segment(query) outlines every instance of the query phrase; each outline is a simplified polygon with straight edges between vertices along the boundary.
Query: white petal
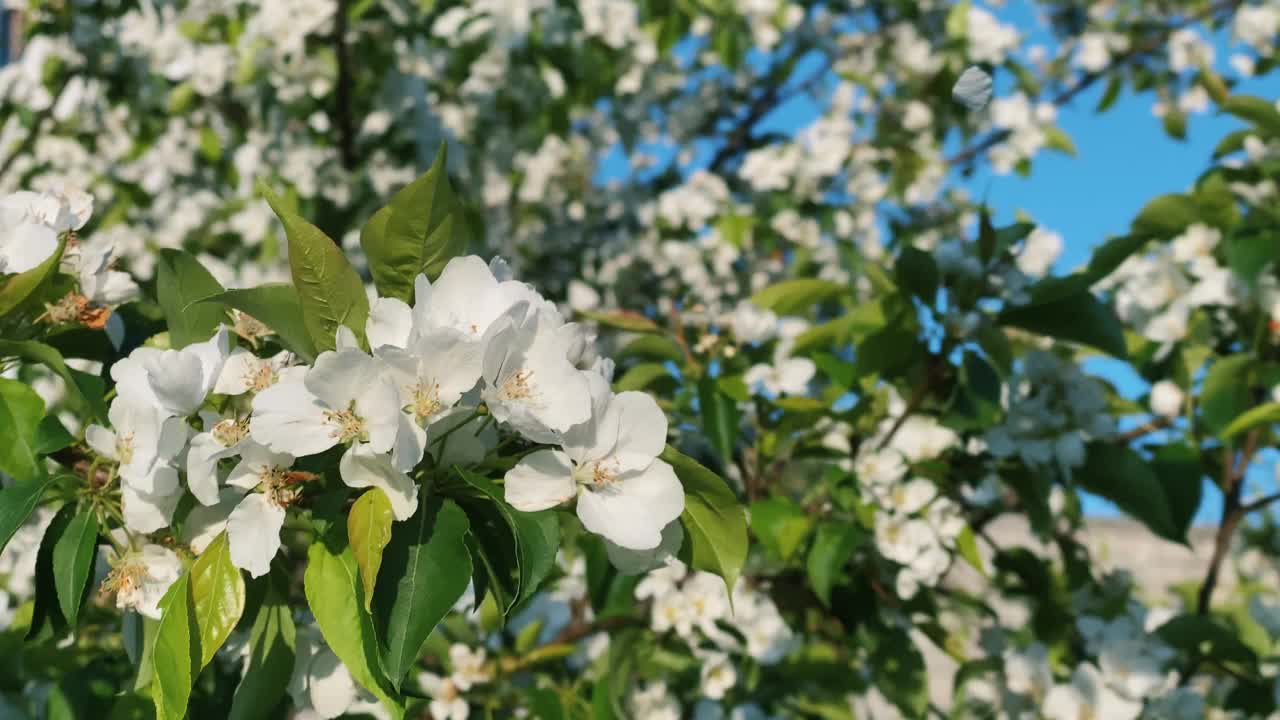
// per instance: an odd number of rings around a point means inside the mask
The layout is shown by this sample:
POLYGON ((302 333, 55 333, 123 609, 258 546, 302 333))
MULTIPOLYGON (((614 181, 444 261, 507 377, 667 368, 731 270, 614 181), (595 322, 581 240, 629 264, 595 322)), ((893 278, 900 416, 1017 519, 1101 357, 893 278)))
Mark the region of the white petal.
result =
POLYGON ((410 472, 421 460, 425 452, 428 436, 426 431, 404 413, 400 413, 395 444, 392 450, 392 463, 399 470, 406 473, 410 472))
POLYGON ((218 502, 218 487, 217 464, 220 459, 231 456, 236 451, 225 446, 213 436, 211 432, 204 432, 196 435, 192 440, 188 450, 186 466, 188 487, 192 493, 201 504, 208 506, 218 502))
POLYGON ((335 332, 335 347, 337 351, 350 350, 360 350, 360 345, 359 340, 351 329, 344 325, 340 325, 335 332))
POLYGON ((22 273, 37 267, 51 256, 57 248, 57 233, 51 228, 39 222, 26 221, 16 226, 3 230, 8 237, 0 263, 4 273, 22 273))
POLYGON ((357 697, 357 688, 350 673, 335 654, 326 647, 317 651, 311 662, 308 673, 308 683, 309 695, 312 707, 320 717, 328 719, 337 717, 345 713, 357 697))
POLYGON ((213 389, 214 393, 229 395, 237 395, 247 392, 250 387, 249 381, 259 368, 262 361, 245 349, 238 347, 232 351, 223 366, 213 389))
POLYGON ((230 555, 233 565, 249 572, 255 578, 267 574, 270 569, 270 563, 280 548, 280 533, 286 514, 285 509, 271 502, 263 493, 249 493, 233 510, 227 520, 227 529, 230 555))
POLYGON ((359 443, 349 448, 342 456, 339 467, 343 482, 351 488, 380 487, 387 495, 391 503, 393 513, 397 520, 406 520, 417 510, 417 485, 404 473, 395 468, 388 454, 375 452, 369 448, 367 444, 359 443))
MULTIPOLYGON (((121 485, 122 493, 123 514, 126 526, 132 531, 142 533, 150 533, 169 525, 181 496, 181 492, 173 492, 169 494, 149 494, 140 492, 126 483, 121 485)), ((172 485, 177 486, 177 472, 172 468, 162 468, 162 472, 172 473, 172 485)))
POLYGON ((226 478, 226 484, 246 490, 252 490, 261 483, 266 474, 277 468, 286 469, 291 467, 295 459, 291 454, 274 452, 262 445, 250 441, 241 448, 241 460, 226 478))
POLYGON ((606 539, 605 544, 607 555, 611 564, 623 575, 633 575, 640 574, 664 565, 677 555, 683 543, 684 532, 679 520, 668 523, 662 531, 659 546, 649 550, 635 550, 624 548, 606 539))
POLYGON ((372 379, 363 389, 355 404, 355 411, 364 421, 370 447, 376 452, 389 452, 395 447, 400 430, 400 424, 403 417, 401 395, 392 378, 384 375, 372 379))
POLYGON ((149 384, 162 410, 171 415, 184 417, 193 413, 204 400, 204 390, 201 385, 203 369, 200 358, 197 354, 170 350, 160 355, 149 358, 145 365, 149 384))
POLYGON ((607 442, 612 442, 612 453, 622 471, 646 468, 665 448, 667 437, 667 418, 652 397, 643 392, 623 392, 614 396, 608 406, 604 427, 617 430, 613 437, 598 439, 607 442))
POLYGON ((601 489, 587 489, 579 495, 577 513, 585 528, 625 548, 635 550, 648 550, 660 545, 663 527, 680 516, 684 506, 684 491, 672 468, 665 462, 657 460, 644 470, 625 473, 617 477, 613 483, 601 489))
POLYGON ((971 66, 964 71, 958 79, 953 89, 953 96, 971 111, 975 112, 985 107, 992 96, 992 77, 977 66, 971 66))
POLYGON ((322 402, 308 391, 302 382, 281 381, 256 395, 253 400, 253 413, 250 425, 251 436, 257 442, 277 452, 283 452, 298 456, 312 455, 332 447, 337 441, 324 415, 326 408, 322 402))
POLYGON ((408 305, 396 298, 377 298, 371 307, 366 327, 366 334, 371 348, 376 349, 385 346, 403 348, 407 346, 413 326, 412 311, 408 305))
POLYGON ((383 370, 382 364, 358 349, 345 349, 321 353, 306 376, 305 383, 307 389, 331 409, 344 410, 369 390, 383 370))
POLYGON ((109 459, 118 460, 116 453, 116 434, 110 430, 99 425, 91 424, 85 430, 85 440, 96 453, 109 459))
POLYGON ((224 488, 221 492, 217 503, 209 506, 194 506, 183 521, 182 540, 188 544, 193 552, 198 555, 225 529, 227 518, 243 497, 243 492, 233 488, 224 488))
POLYGON ((530 512, 544 510, 561 504, 572 498, 576 492, 575 483, 572 476, 573 468, 569 456, 563 452, 555 450, 540 450, 524 457, 517 465, 506 472, 504 484, 505 500, 519 511, 530 512))

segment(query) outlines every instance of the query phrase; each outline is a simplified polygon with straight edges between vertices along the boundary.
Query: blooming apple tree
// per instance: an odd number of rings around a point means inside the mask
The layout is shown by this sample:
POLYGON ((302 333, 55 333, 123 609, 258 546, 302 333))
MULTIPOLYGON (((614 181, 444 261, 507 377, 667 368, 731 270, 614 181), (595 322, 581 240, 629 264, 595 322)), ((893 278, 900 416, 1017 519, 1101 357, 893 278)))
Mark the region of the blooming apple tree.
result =
MULTIPOLYGON (((1277 713, 1280 582, 1272 475, 1280 410, 1280 247, 1276 244, 1280 106, 1247 88, 1274 70, 1280 7, 1268 2, 1038 3, 1035 34, 990 2, 732 2, 298 0, 94 3, 33 1, 20 4, 25 48, 0 81, 0 595, 0 714, 23 716, 558 718, 1245 718, 1277 713), (1235 120, 1192 185, 1146 202, 1120 237, 1066 239, 1003 203, 998 183, 977 203, 961 182, 978 168, 1030 176, 1045 152, 1075 153, 1056 109, 1094 97, 1101 113, 1120 99, 1152 105, 1152 132, 1184 139, 1210 109, 1235 120), (1081 493, 1106 499, 1154 542, 1195 545, 1175 586, 1137 583, 1128 547, 1113 560, 1095 543, 1081 493), (1057 263, 1065 241, 1094 248, 1078 269, 1057 263), (1191 524, 1210 499, 1221 513, 1209 530, 1191 524), (803 117, 781 132, 776 116, 803 117)), ((1089 212, 1092 188, 1061 199, 1089 212)))

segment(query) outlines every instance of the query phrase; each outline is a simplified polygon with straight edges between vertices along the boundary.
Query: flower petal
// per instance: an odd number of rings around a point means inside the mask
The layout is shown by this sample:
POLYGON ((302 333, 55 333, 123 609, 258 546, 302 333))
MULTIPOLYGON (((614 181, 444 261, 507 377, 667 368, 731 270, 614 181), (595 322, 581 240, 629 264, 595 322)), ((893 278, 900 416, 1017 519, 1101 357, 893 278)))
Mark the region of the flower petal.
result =
POLYGON ((233 565, 249 572, 252 577, 260 577, 269 572, 271 561, 280 549, 280 533, 286 514, 283 508, 271 502, 266 495, 259 493, 249 493, 227 517, 227 530, 230 554, 233 565))
POLYGON ((393 513, 397 520, 406 520, 417 510, 417 485, 405 474, 396 469, 392 463, 390 455, 373 451, 367 444, 359 443, 349 448, 342 456, 339 467, 342 478, 345 484, 353 488, 376 487, 381 488, 387 495, 391 503, 393 513))
POLYGON ((504 496, 506 501, 518 510, 526 512, 540 511, 560 505, 573 497, 576 491, 571 460, 565 452, 554 450, 541 450, 526 456, 515 466, 506 472, 504 486, 504 496))
POLYGON ((412 311, 408 305, 396 298, 384 297, 374 301, 371 306, 365 330, 370 347, 376 349, 387 346, 402 348, 407 347, 413 327, 412 311))
POLYGON ((580 494, 577 509, 578 515, 585 528, 627 549, 646 550, 657 547, 661 543, 663 527, 680 516, 684 506, 683 488, 670 465, 657 459, 646 469, 622 474, 612 483, 602 488, 586 490, 580 494))
POLYGON ((254 397, 250 433, 255 441, 277 452, 286 452, 295 456, 304 456, 319 453, 337 444, 324 414, 326 408, 322 402, 310 392, 302 382, 285 380, 268 388, 254 397))

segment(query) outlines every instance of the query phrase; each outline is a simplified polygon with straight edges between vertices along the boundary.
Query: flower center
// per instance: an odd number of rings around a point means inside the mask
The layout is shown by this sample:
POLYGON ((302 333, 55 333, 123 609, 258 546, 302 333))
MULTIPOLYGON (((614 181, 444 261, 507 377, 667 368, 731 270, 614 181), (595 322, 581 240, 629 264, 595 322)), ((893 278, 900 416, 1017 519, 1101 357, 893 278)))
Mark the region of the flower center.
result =
POLYGON ((249 418, 239 420, 232 418, 226 418, 216 423, 211 431, 212 436, 225 447, 230 447, 240 442, 249 434, 249 418))
POLYGON ((302 491, 299 485, 316 477, 313 473, 297 471, 292 471, 280 466, 271 466, 264 469, 261 475, 263 491, 269 502, 281 508, 286 508, 295 502, 300 496, 302 491))
POLYGON ((126 603, 131 602, 131 596, 140 591, 143 583, 148 574, 144 565, 136 561, 129 560, 121 562, 112 568, 100 586, 100 593, 105 596, 113 594, 124 598, 126 603))
POLYGON ((368 436, 364 420, 355 413, 353 409, 336 411, 330 410, 324 412, 325 419, 334 426, 330 436, 336 438, 339 442, 366 441, 368 436))
POLYGON ((278 378, 278 375, 273 365, 268 361, 257 363, 255 368, 247 372, 244 379, 251 391, 255 393, 260 392, 275 384, 278 378))
POLYGON ((132 432, 122 432, 117 435, 116 444, 116 454, 118 459, 121 464, 125 465, 129 464, 132 460, 134 452, 134 437, 132 432))
POLYGON ((239 336, 251 341, 257 338, 271 333, 270 329, 261 322, 249 315, 242 312, 237 311, 235 316, 234 331, 239 336))
POLYGON ((574 477, 577 484, 599 489, 612 486, 618 479, 619 471, 616 461, 610 458, 582 465, 575 468, 574 477))
POLYGON ((509 400, 528 400, 534 396, 534 389, 532 383, 533 370, 522 368, 507 376, 501 387, 501 396, 509 400))
POLYGON ((418 420, 420 425, 425 425, 425 421, 443 409, 440 401, 439 384, 435 382, 430 382, 423 380, 412 386, 409 393, 412 398, 411 410, 418 420))

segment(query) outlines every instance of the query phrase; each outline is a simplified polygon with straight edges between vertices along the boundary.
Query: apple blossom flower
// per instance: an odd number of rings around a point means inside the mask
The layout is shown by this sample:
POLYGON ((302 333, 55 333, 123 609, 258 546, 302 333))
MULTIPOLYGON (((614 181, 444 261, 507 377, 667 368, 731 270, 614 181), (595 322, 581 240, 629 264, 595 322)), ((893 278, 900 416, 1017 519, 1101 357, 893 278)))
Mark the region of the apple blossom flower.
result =
POLYGON ((97 454, 119 463, 120 476, 126 484, 141 492, 167 494, 177 488, 177 472, 168 472, 167 464, 181 452, 187 440, 187 426, 179 419, 166 416, 164 412, 153 406, 138 406, 121 394, 113 400, 108 412, 108 418, 114 431, 93 423, 86 428, 85 440, 97 454))
POLYGON ((577 497, 577 514, 587 529, 626 549, 645 550, 659 546, 663 528, 680 515, 684 507, 683 488, 670 465, 657 458, 666 443, 667 420, 652 398, 640 392, 611 393, 605 380, 597 375, 590 381, 592 412, 589 419, 564 433, 560 450, 543 449, 528 455, 505 475, 505 500, 521 511, 536 511, 550 508, 577 497))
POLYGON ((418 675, 418 683, 423 692, 430 698, 429 709, 431 717, 436 720, 468 720, 469 714, 469 705, 461 695, 459 689, 453 681, 430 672, 423 672, 418 675))
POLYGON ((1169 380, 1162 380, 1153 384, 1150 393, 1150 406, 1153 413, 1162 417, 1173 418, 1181 415, 1183 409, 1184 393, 1177 384, 1169 380))
POLYGON ((80 229, 89 220, 93 206, 93 197, 77 190, 64 189, 41 193, 21 191, 0 198, 0 274, 19 273, 35 268, 50 257, 57 250, 59 234, 80 229))
POLYGON ((1045 698, 1042 711, 1048 720, 1076 720, 1081 717, 1107 718, 1111 720, 1133 720, 1142 712, 1142 702, 1125 698, 1108 687, 1102 674, 1092 664, 1082 663, 1076 667, 1069 684, 1059 684, 1050 689, 1045 698))
POLYGON ((971 66, 961 74, 952 90, 953 97, 973 113, 982 110, 990 100, 992 95, 992 77, 978 66, 971 66))
POLYGON ((111 569, 101 586, 101 591, 104 595, 115 594, 117 608, 137 611, 147 617, 158 620, 161 616, 159 602, 172 584, 181 576, 183 569, 181 561, 173 551, 155 544, 146 544, 140 550, 129 552, 113 560, 111 569))

